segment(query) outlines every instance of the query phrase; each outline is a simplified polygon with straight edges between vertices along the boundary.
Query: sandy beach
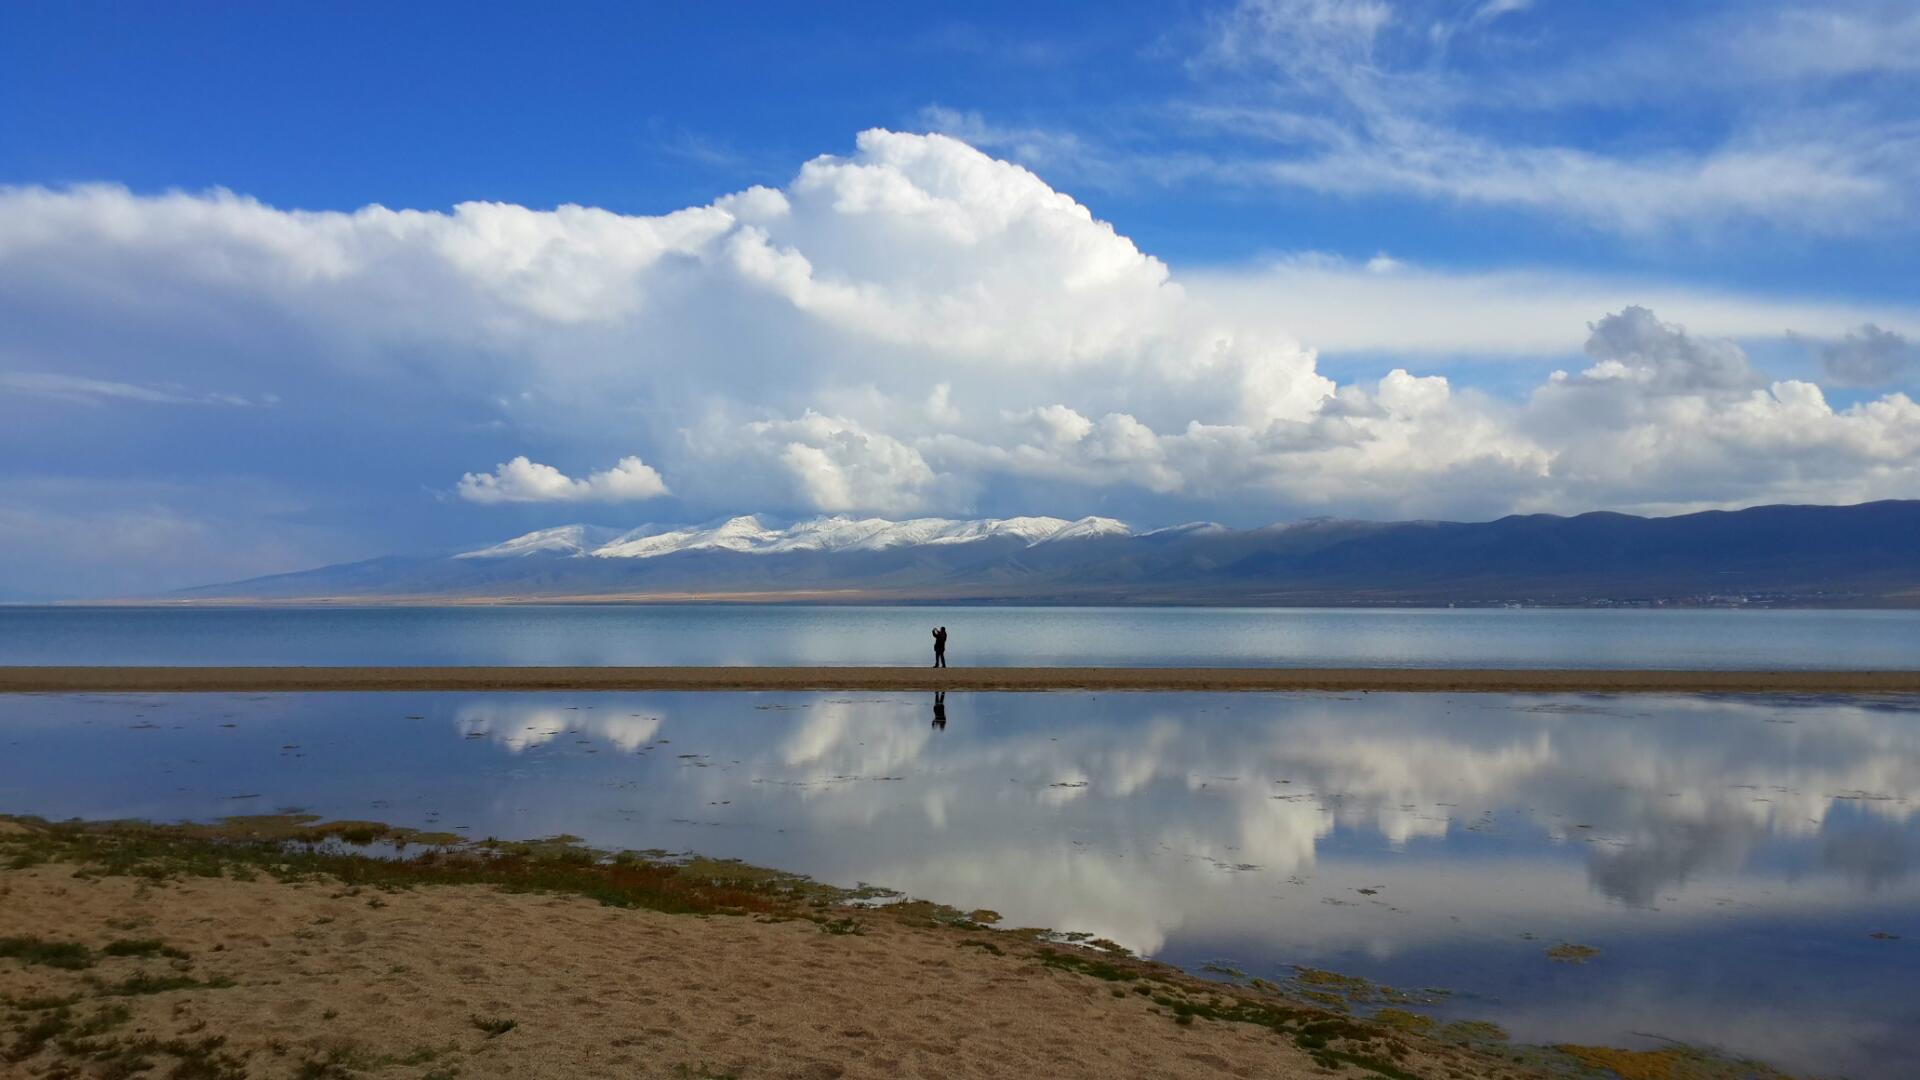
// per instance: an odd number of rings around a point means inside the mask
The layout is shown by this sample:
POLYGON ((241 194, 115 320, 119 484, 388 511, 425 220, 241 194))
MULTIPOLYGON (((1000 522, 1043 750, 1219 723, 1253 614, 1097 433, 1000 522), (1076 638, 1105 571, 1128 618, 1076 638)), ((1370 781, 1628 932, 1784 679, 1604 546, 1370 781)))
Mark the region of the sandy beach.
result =
POLYGON ((1774 693, 1839 694, 1920 692, 1920 671, 1882 671, 1283 668, 1140 668, 702 667, 212 667, 0 666, 0 693, 49 692, 582 691, 732 691, 887 690, 898 691, 1268 691, 1405 692, 1774 693))
POLYGON ((1732 1076, 1693 1052, 1511 1047, 1491 1025, 1441 1025, 1403 1010, 1363 1019, 1339 993, 1392 993, 1325 973, 1309 973, 1326 992, 1312 1003, 1269 983, 1205 982, 1159 965, 980 924, 997 917, 915 904, 879 910, 791 890, 792 880, 714 882, 752 869, 724 863, 663 879, 655 868, 616 862, 591 865, 561 846, 456 862, 409 879, 390 862, 349 855, 280 855, 264 837, 381 830, 366 823, 312 827, 273 818, 258 826, 79 826, 0 818, 0 1072, 13 1076, 121 1074, 145 1064, 156 1076, 662 1076, 666 1077, 1325 1076, 1456 1077, 1578 1075, 1591 1064, 1704 1068, 1670 1075, 1732 1076))

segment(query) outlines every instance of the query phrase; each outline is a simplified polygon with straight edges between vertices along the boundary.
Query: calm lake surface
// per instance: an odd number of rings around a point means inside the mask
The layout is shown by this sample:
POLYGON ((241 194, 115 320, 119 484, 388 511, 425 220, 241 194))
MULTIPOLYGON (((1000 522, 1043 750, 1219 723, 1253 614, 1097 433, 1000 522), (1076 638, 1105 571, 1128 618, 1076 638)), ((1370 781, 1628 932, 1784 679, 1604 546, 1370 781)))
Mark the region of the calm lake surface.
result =
POLYGON ((546 606, 312 608, 0 607, 0 665, 891 665, 929 662, 931 625, 950 627, 949 660, 961 666, 1171 666, 1920 669, 1920 611, 1678 610, 1471 610, 550 605, 546 606))
POLYGON ((1193 969, 1215 961, 1275 981, 1308 964, 1413 990, 1437 1018, 1496 1020, 1522 1040, 1648 1046, 1672 1037, 1757 1056, 1798 1073, 1910 1077, 1920 1044, 1920 699, 1454 695, 947 694, 938 728, 932 695, 664 694, 0 695, 0 811, 53 817, 203 819, 288 808, 508 838, 573 833, 600 847, 700 851, 1004 913, 1007 923, 1087 931, 1193 969), (1555 963, 1545 950, 1565 942, 1601 950, 1584 964, 1555 963))

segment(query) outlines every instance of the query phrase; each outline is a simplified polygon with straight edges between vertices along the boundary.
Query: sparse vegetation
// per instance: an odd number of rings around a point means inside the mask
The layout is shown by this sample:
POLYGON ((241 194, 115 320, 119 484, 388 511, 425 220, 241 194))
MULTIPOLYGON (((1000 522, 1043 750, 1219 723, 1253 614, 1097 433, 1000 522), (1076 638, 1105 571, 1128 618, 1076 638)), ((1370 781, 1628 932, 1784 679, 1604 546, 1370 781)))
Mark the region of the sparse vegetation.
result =
MULTIPOLYGON (((854 891, 832 889, 803 877, 721 860, 655 860, 638 857, 609 858, 566 836, 524 843, 493 842, 451 847, 454 837, 378 827, 381 839, 405 838, 427 849, 405 859, 368 858, 327 845, 342 830, 360 835, 375 823, 325 823, 297 814, 231 818, 215 825, 28 821, 31 831, 5 836, 6 847, 41 859, 77 863, 83 876, 136 876, 159 884, 182 877, 247 877, 262 873, 282 881, 333 879, 351 888, 402 889, 441 884, 490 884, 512 891, 539 891, 586 896, 607 905, 696 914, 795 914, 805 903, 823 906, 854 896, 854 891)), ((91 966, 94 956, 82 945, 0 938, 0 955, 53 966, 91 966)), ((385 902, 372 896, 367 905, 377 909, 385 902)))
MULTIPOLYGON (((0 833, 0 859, 30 856, 28 875, 45 875, 42 863, 67 863, 77 878, 131 877, 142 894, 194 876, 314 883, 307 897, 378 908, 384 895, 436 885, 490 885, 504 890, 586 897, 611 906, 703 915, 750 914, 767 923, 807 918, 828 934, 862 934, 871 926, 925 928, 972 955, 924 962, 940 967, 996 962, 1044 968, 1110 983, 1105 996, 1089 983, 1081 991, 1137 1017, 1142 1008, 1202 1040, 1209 1024, 1249 1024, 1268 1030, 1330 1071, 1352 1070, 1396 1080, 1420 1076, 1593 1075, 1602 1069, 1624 1080, 1781 1080, 1780 1074, 1682 1046, 1650 1051, 1512 1046, 1497 1025, 1471 1021, 1444 1024, 1396 1005, 1430 1004, 1445 991, 1407 993, 1334 972, 1300 966, 1280 986, 1218 961, 1204 969, 1233 982, 1204 981, 1131 956, 1112 940, 1035 929, 991 930, 999 915, 918 901, 852 906, 846 903, 894 897, 871 886, 842 891, 804 878, 727 861, 676 858, 660 852, 605 854, 564 836, 524 843, 426 844, 408 858, 378 858, 340 848, 347 832, 398 843, 396 832, 368 823, 321 823, 305 815, 283 814, 206 826, 25 821, 0 833)), ((395 1054, 287 1040, 234 1053, 188 997, 144 1004, 129 998, 220 989, 234 984, 153 933, 170 923, 143 917, 108 922, 126 936, 77 942, 21 935, 0 938, 0 962, 48 970, 15 973, 32 995, 0 999, 0 1073, 15 1065, 31 1075, 233 1079, 258 1071, 331 1079, 402 1067, 410 1075, 453 1077, 462 1071, 452 1056, 481 1045, 473 1035, 395 1054), (168 1039, 149 1025, 170 1008, 178 1026, 168 1039)), ((296 935, 327 944, 343 936, 330 914, 303 919, 296 935)), ((467 1023, 490 1041, 517 1029, 518 1020, 471 1013, 467 1023)), ((674 1076, 714 1078, 739 1074, 703 1063, 671 1066, 674 1076)), ((1600 950, 1564 943, 1546 952, 1556 961, 1581 962, 1600 950)), ((229 954, 195 937, 194 951, 211 967, 229 954)), ((358 911, 343 922, 381 918, 358 911)))
POLYGON ((36 965, 69 970, 85 969, 94 965, 95 959, 91 949, 80 943, 51 941, 30 937, 0 937, 0 958, 14 959, 28 965, 36 965))
POLYGON ((1580 964, 1602 953, 1600 949, 1582 944, 1562 943, 1546 950, 1546 955, 1553 961, 1563 963, 1580 964))
POLYGON ((1431 1032, 1437 1024, 1431 1017, 1393 1008, 1386 1008, 1379 1011, 1371 1018, 1375 1021, 1400 1030, 1423 1034, 1431 1032))
POLYGON ((109 943, 102 951, 106 956, 123 957, 147 957, 158 956, 177 959, 188 959, 187 953, 155 939, 121 939, 109 943))
POLYGON ((1117 965, 1105 959, 1042 947, 1035 955, 1044 966, 1086 975, 1108 981, 1134 981, 1141 977, 1137 971, 1117 965))
POLYGON ((219 978, 203 981, 184 975, 161 976, 144 973, 139 973, 113 983, 96 983, 99 993, 106 996, 137 996, 195 989, 229 989, 233 984, 230 980, 219 978))
POLYGON ((509 1018, 484 1018, 476 1014, 469 1017, 471 1024, 491 1038, 507 1033, 517 1027, 517 1021, 509 1018))
POLYGON ((1560 1045, 1553 1049, 1588 1067, 1607 1071, 1621 1080, 1788 1080, 1785 1075, 1765 1066, 1752 1062, 1719 1057, 1691 1047, 1676 1045, 1653 1050, 1632 1050, 1576 1045, 1560 1045))

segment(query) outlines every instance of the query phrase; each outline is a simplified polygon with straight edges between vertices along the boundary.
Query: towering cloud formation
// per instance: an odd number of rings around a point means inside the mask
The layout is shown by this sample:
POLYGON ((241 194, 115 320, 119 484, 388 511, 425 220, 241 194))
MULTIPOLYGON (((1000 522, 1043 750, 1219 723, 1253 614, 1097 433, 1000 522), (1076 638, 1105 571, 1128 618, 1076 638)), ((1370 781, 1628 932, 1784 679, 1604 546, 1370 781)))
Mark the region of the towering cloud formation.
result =
POLYGON ((110 186, 0 191, 0 368, 0 402, 31 473, 53 475, 100 433, 49 413, 49 389, 82 388, 147 448, 122 467, 170 475, 222 467, 374 521, 433 492, 480 504, 674 499, 669 512, 690 519, 728 512, 1085 513, 1103 508, 1145 522, 1202 515, 1242 521, 1310 513, 1467 516, 1541 508, 1674 508, 1768 500, 1920 495, 1920 408, 1900 392, 1835 410, 1813 383, 1767 380, 1734 342, 1698 337, 1631 306, 1592 324, 1588 368, 1509 401, 1405 369, 1339 386, 1289 333, 1262 271, 1180 282, 1165 265, 1030 172, 946 136, 865 131, 852 155, 815 158, 782 190, 758 187, 659 217, 469 202, 446 213, 367 208, 350 213, 289 212, 224 192, 143 196, 110 186), (272 410, 134 412, 99 387, 163 387, 182 400, 278 402, 272 410), (619 463, 576 479, 541 461, 619 463), (329 469, 307 468, 325 444, 329 469))

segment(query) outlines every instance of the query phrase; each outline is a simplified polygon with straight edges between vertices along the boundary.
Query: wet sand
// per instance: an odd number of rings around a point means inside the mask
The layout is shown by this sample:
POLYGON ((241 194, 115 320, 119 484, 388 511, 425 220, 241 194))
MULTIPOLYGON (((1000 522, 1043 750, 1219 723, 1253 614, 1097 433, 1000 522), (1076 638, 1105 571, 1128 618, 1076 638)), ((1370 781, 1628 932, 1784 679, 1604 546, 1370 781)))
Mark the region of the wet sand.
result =
POLYGON ((684 667, 88 667, 0 666, 0 692, 568 691, 1209 691, 1727 693, 1920 693, 1920 671, 1696 671, 1658 670, 1303 668, 1150 668, 684 667))

